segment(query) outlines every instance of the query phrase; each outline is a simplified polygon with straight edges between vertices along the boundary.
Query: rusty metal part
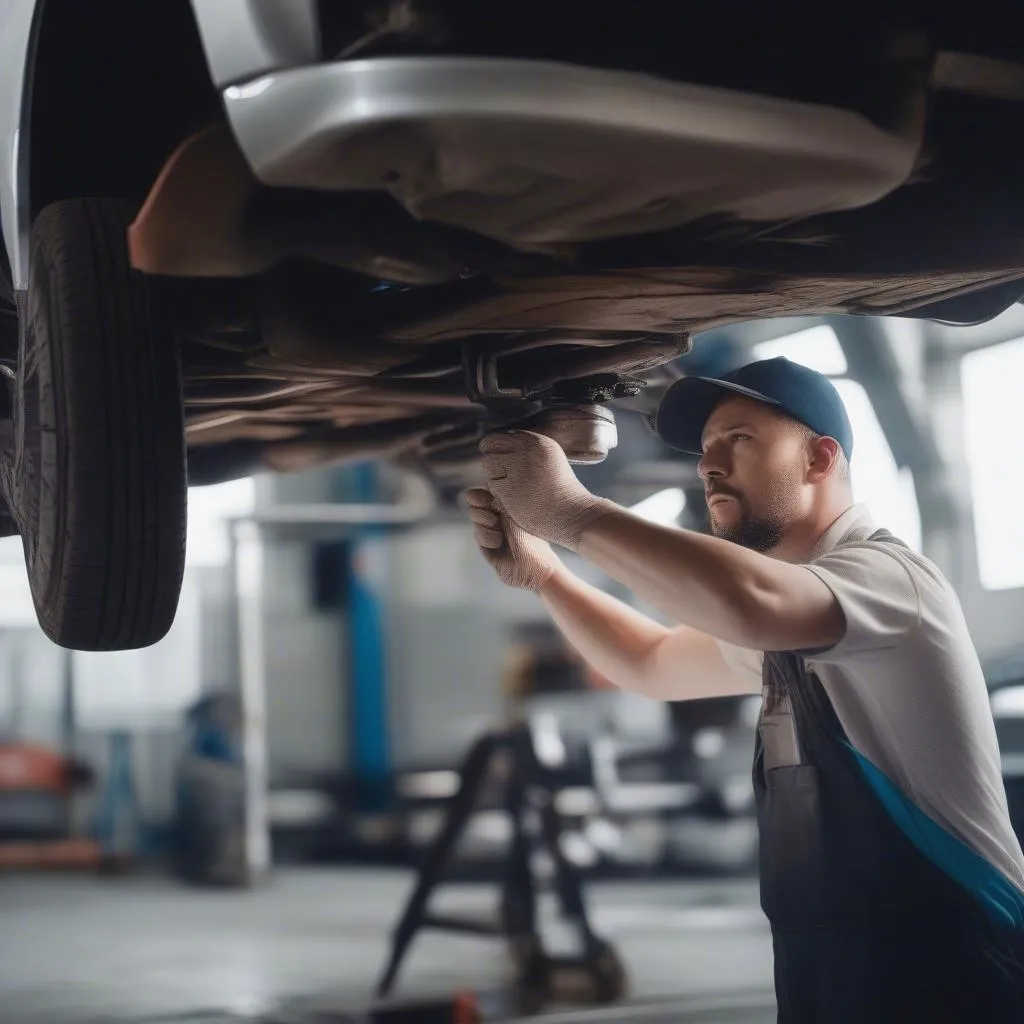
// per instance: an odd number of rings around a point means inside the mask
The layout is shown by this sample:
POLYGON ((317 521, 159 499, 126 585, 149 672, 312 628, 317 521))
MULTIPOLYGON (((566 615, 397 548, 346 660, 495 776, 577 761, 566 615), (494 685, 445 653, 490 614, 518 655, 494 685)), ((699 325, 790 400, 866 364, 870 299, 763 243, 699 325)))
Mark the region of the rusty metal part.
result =
POLYGON ((968 270, 933 270, 885 275, 843 273, 833 276, 694 266, 643 269, 594 274, 508 280, 501 283, 501 291, 480 298, 458 309, 395 324, 384 335, 394 342, 425 344, 496 332, 577 330, 647 333, 698 332, 725 325, 769 317, 844 314, 893 315, 935 301, 1020 279, 1024 274, 1024 258, 1006 253, 989 260, 989 266, 968 270))
POLYGON ((207 127, 184 141, 166 162, 128 233, 130 259, 135 268, 150 274, 198 277, 228 277, 257 274, 271 267, 278 257, 270 248, 262 247, 246 233, 244 222, 247 204, 260 187, 225 123, 207 127))
POLYGON ((434 413, 366 427, 353 427, 322 436, 291 442, 281 442, 268 446, 263 457, 265 468, 280 472, 293 472, 338 464, 353 458, 394 457, 415 445, 418 439, 447 422, 434 413))
POLYGON ((542 434, 552 438, 560 445, 571 463, 583 465, 602 463, 618 442, 617 428, 613 412, 601 405, 552 407, 521 423, 522 429, 542 434))
POLYGON ((188 408, 246 406, 256 409, 281 400, 314 396, 319 403, 336 403, 343 401, 345 405, 413 405, 428 408, 466 408, 474 403, 463 391, 433 381, 380 379, 351 377, 283 383, 257 394, 186 396, 185 403, 188 408))
POLYGON ((327 393, 333 398, 338 398, 350 393, 354 393, 362 388, 362 381, 354 380, 347 389, 340 387, 338 380, 284 383, 257 394, 246 394, 240 395, 222 394, 197 396, 186 394, 184 402, 187 409, 207 407, 222 408, 244 406, 255 406, 267 403, 304 396, 327 393))
POLYGON ((255 177, 226 122, 208 126, 182 142, 163 166, 128 234, 131 264, 143 272, 169 277, 226 278, 256 276, 287 260, 301 258, 360 273, 372 279, 411 285, 442 284, 473 273, 476 266, 512 273, 538 267, 537 257, 526 257, 487 240, 415 219, 387 196, 269 189, 255 177))

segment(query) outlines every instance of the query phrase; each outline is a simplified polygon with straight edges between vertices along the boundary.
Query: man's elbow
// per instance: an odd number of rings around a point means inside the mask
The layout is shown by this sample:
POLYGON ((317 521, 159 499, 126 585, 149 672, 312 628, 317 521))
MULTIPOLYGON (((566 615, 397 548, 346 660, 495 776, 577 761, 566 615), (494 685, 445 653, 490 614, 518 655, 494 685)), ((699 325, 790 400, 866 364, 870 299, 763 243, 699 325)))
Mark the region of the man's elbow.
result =
POLYGON ((679 666, 675 665, 676 673, 667 672, 666 650, 668 646, 664 637, 650 645, 643 655, 631 664, 628 676, 622 687, 649 699, 659 701, 670 701, 677 698, 679 685, 678 672, 679 666))

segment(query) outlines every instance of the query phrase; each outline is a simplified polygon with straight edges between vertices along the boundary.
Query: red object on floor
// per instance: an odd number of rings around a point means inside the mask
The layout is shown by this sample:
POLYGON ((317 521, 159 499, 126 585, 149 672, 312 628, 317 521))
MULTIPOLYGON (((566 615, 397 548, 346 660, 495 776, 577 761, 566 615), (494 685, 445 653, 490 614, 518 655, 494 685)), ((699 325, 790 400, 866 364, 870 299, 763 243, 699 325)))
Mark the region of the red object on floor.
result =
MULTIPOLYGON (((49 802, 70 800, 75 789, 92 781, 92 773, 87 767, 45 747, 22 742, 2 742, 0 746, 0 797, 28 794, 49 802)), ((102 852, 98 844, 91 839, 60 834, 28 836, 19 836, 15 827, 5 839, 0 838, 0 870, 51 869, 77 869, 98 867, 102 860, 102 852)))
POLYGON ((35 870, 91 869, 101 865, 103 858, 101 847, 93 840, 81 838, 69 838, 44 841, 20 841, 0 842, 0 869, 35 870))
POLYGON ((24 743, 2 743, 0 747, 0 791, 45 791, 66 794, 71 790, 74 779, 74 768, 67 759, 46 748, 24 743))

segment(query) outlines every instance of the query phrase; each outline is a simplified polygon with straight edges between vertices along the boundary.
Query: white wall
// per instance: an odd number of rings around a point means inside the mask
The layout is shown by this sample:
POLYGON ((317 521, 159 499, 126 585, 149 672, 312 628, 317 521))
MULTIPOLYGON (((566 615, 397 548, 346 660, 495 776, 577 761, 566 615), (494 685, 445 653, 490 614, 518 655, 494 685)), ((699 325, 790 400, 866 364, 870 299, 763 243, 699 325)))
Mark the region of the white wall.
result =
POLYGON ((346 671, 346 628, 338 613, 317 611, 311 604, 311 550, 305 543, 272 541, 264 548, 264 648, 266 693, 267 752, 273 778, 283 773, 335 772, 343 768, 347 756, 346 715, 347 692, 346 671))
POLYGON ((501 666, 508 622, 538 615, 537 598, 501 587, 473 544, 468 529, 458 524, 422 528, 394 539, 390 556, 391 584, 388 602, 388 688, 393 761, 399 768, 453 763, 483 729, 502 722, 503 704, 500 692, 501 666))
MULTIPOLYGON (((297 539, 281 539, 267 533, 263 555, 263 623, 266 694, 267 751, 272 778, 285 773, 337 772, 345 767, 348 749, 347 732, 346 625, 339 613, 317 610, 312 603, 312 550, 309 544, 297 539)), ((261 477, 256 492, 257 508, 279 503, 315 502, 328 500, 326 475, 317 473, 261 477)))

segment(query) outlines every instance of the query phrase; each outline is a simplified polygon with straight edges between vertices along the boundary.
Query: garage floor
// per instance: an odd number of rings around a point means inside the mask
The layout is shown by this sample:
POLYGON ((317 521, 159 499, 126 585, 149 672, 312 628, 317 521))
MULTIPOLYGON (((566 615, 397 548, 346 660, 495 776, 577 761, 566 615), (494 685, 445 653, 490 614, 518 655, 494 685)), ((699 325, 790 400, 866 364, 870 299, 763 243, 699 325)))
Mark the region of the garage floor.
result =
MULTIPOLYGON (((28 1024, 173 1020, 179 1023, 252 1019, 281 1008, 357 1006, 369 996, 384 959, 389 933, 411 883, 411 876, 393 871, 305 870, 280 871, 265 889, 253 892, 198 891, 161 878, 98 879, 74 877, 0 878, 0 1020, 28 1024)), ((589 888, 595 928, 616 942, 630 972, 633 1000, 657 1003, 685 996, 696 1016, 681 1009, 633 1008, 620 1016, 622 1021, 658 1024, 663 1020, 740 1021, 750 1024, 772 1021, 770 943, 753 882, 606 883, 589 888), (730 997, 719 1011, 711 1007, 722 996, 730 997)), ((416 942, 400 977, 396 995, 441 992, 468 985, 484 987, 501 981, 505 964, 498 941, 424 933, 416 942)), ((487 911, 492 905, 493 891, 477 885, 446 888, 435 906, 450 909, 487 911)), ((605 1009, 593 1018, 611 1024, 620 1017, 605 1009)))

